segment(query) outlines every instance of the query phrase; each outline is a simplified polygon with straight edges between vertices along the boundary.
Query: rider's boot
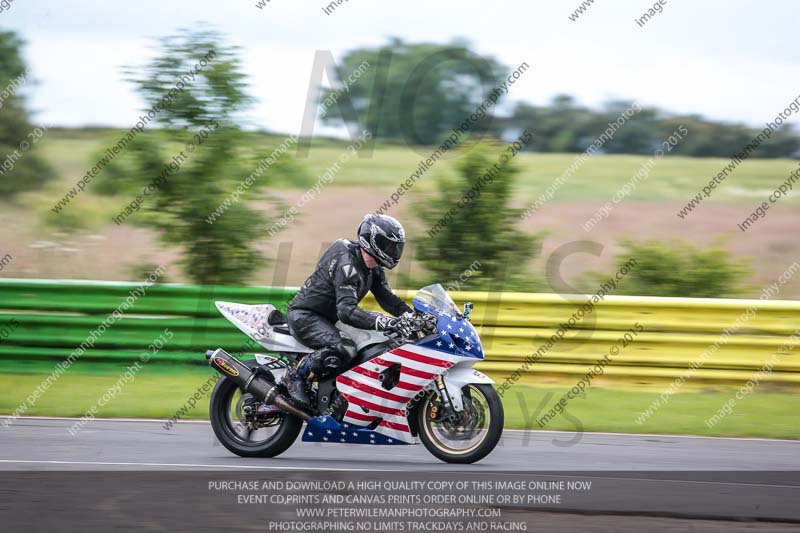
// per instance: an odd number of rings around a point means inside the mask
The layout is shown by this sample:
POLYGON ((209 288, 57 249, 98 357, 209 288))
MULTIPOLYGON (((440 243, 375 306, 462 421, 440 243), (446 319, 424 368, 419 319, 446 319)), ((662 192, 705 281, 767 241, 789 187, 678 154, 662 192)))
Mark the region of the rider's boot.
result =
POLYGON ((314 352, 305 356, 301 362, 295 367, 289 370, 285 376, 284 383, 292 400, 299 406, 303 408, 310 407, 311 402, 306 391, 306 384, 319 370, 321 356, 320 352, 314 352))

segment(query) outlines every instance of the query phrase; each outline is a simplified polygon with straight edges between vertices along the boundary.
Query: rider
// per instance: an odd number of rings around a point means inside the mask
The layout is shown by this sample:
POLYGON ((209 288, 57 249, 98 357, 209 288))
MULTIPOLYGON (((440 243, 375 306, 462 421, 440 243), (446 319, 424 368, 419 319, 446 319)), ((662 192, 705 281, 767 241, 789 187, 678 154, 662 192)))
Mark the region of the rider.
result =
POLYGON ((305 390, 306 382, 333 375, 344 369, 357 355, 356 344, 333 325, 338 320, 355 327, 390 332, 402 329, 402 321, 397 317, 413 311, 404 301, 394 294, 388 284, 382 267, 392 269, 398 264, 405 244, 404 227, 395 219, 387 215, 366 214, 358 229, 358 242, 340 238, 326 250, 313 273, 306 281, 288 307, 287 320, 290 331, 295 338, 316 351, 305 356, 301 362, 287 373, 284 382, 292 399, 305 408, 311 403, 305 390), (357 303, 371 290, 378 304, 393 317, 359 308, 357 303))

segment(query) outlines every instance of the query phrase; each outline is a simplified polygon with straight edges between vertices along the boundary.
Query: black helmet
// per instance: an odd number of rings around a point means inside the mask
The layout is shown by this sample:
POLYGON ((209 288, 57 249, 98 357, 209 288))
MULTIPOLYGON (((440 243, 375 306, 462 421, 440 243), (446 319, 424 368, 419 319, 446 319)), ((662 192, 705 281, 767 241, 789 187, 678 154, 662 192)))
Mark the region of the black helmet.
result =
POLYGON ((394 218, 387 215, 367 214, 362 221, 358 229, 358 241, 363 250, 372 257, 382 266, 390 269, 395 267, 398 263, 402 254, 405 242, 405 234, 403 226, 394 218))

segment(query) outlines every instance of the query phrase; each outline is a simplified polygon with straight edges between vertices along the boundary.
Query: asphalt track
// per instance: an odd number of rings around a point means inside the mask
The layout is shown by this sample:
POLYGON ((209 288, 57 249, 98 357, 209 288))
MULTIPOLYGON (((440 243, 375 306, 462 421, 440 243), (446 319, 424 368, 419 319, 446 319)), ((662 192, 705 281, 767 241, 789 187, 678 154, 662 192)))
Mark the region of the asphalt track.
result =
POLYGON ((125 522, 139 524, 144 512, 155 525, 180 517, 183 525, 194 519, 193 531, 244 525, 254 514, 242 515, 242 506, 204 488, 210 479, 260 479, 353 480, 357 479, 482 480, 591 480, 591 492, 566 494, 562 504, 546 506, 508 506, 503 512, 542 527, 527 530, 676 530, 731 531, 745 525, 747 531, 787 531, 800 529, 800 442, 783 440, 711 438, 704 437, 507 430, 495 452, 475 465, 452 465, 439 462, 421 446, 373 446, 297 442, 284 454, 274 459, 245 459, 234 456, 218 444, 207 422, 180 422, 167 431, 160 421, 122 420, 93 420, 74 436, 67 431, 75 419, 21 418, 4 428, 0 416, 0 511, 14 509, 15 526, 29 529, 41 519, 42 501, 61 510, 56 526, 83 521, 86 515, 69 515, 92 501, 98 509, 116 509, 93 526, 102 527, 125 522), (183 506, 178 513, 173 502, 178 493, 183 506))
POLYGON ((128 420, 93 420, 73 437, 68 431, 76 419, 22 418, 3 429, 4 417, 0 417, 0 470, 124 470, 199 469, 395 471, 445 472, 467 469, 471 472, 492 471, 536 471, 800 471, 800 441, 760 439, 709 438, 686 436, 643 435, 506 430, 496 450, 482 461, 467 467, 443 463, 428 453, 422 445, 400 446, 374 446, 297 442, 280 457, 269 459, 249 459, 236 457, 219 445, 208 422, 180 422, 167 431, 160 421, 128 420))

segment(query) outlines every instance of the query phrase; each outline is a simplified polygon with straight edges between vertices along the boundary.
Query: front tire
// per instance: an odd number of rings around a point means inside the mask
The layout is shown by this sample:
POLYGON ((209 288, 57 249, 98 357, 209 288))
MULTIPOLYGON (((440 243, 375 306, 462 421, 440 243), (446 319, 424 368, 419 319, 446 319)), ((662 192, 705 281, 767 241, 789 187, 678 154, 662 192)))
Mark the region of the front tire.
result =
MULTIPOLYGON (((303 421, 286 413, 274 414, 270 426, 248 431, 241 407, 249 394, 243 395, 241 389, 234 383, 223 376, 217 383, 211 395, 209 412, 212 429, 221 444, 236 455, 243 457, 275 457, 287 450, 294 442, 302 429, 303 421), (265 430, 264 438, 258 438, 256 434, 265 430)), ((251 367, 257 366, 256 361, 245 361, 245 364, 251 367)))
POLYGON ((437 407, 438 395, 432 393, 422 400, 416 410, 417 424, 420 439, 428 451, 444 462, 462 464, 469 464, 481 460, 495 448, 502 434, 504 423, 504 412, 502 403, 496 391, 490 384, 468 384, 461 389, 465 408, 463 412, 458 414, 459 419, 454 421, 445 420, 435 421, 432 415, 433 409, 437 407))

